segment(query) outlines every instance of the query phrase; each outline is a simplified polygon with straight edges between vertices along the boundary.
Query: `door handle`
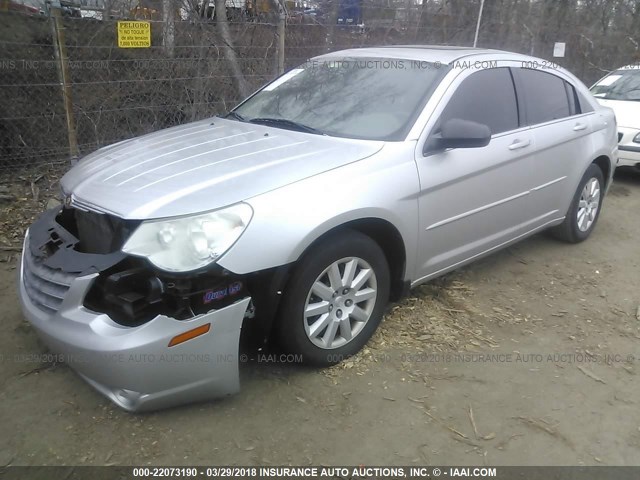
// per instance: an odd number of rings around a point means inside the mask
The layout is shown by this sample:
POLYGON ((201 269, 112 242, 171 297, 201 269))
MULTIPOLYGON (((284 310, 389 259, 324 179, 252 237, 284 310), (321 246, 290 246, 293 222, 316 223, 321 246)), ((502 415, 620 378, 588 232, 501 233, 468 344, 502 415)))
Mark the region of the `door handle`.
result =
POLYGON ((524 148, 530 146, 531 142, 530 140, 522 141, 517 140, 508 147, 510 151, 512 151, 524 148))
POLYGON ((585 124, 577 123, 573 129, 575 132, 582 131, 587 129, 587 125, 585 124))

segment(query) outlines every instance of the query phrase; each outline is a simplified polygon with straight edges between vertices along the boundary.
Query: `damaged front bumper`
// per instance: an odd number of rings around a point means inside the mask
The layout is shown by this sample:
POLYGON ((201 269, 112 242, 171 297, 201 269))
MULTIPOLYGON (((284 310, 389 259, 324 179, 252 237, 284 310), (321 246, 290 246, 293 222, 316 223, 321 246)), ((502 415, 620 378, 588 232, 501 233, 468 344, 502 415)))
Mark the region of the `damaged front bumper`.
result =
POLYGON ((99 276, 100 272, 73 274, 48 266, 35 256, 30 247, 30 240, 28 232, 25 239, 19 274, 19 297, 24 314, 46 345, 96 389, 127 411, 146 411, 230 395, 239 391, 238 349, 242 323, 251 301, 250 296, 240 296, 224 306, 181 320, 160 314, 140 325, 124 325, 113 320, 108 314, 93 311, 84 305, 85 298, 99 276))

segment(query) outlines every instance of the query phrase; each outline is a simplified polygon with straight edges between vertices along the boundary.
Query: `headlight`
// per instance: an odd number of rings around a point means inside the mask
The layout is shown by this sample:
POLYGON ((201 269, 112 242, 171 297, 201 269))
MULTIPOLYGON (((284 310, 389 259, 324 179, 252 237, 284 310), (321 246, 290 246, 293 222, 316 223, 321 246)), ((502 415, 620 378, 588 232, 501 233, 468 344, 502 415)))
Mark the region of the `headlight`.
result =
POLYGON ((640 143, 640 133, 638 133, 633 140, 634 143, 640 143))
POLYGON ((184 272, 203 267, 217 260, 233 245, 247 227, 253 212, 249 204, 241 203, 227 208, 203 214, 180 218, 145 221, 137 228, 122 248, 125 253, 146 258, 157 267, 165 271, 184 272))

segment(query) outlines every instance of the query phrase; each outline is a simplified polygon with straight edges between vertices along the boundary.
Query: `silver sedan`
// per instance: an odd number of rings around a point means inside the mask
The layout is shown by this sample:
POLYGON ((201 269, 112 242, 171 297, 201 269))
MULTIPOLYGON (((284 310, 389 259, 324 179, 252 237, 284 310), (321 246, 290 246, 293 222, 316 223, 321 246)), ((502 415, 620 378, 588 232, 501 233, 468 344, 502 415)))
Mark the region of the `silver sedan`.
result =
POLYGON ((252 329, 304 363, 322 366, 334 364, 359 351, 378 327, 389 301, 402 297, 409 289, 547 228, 559 238, 573 243, 585 240, 593 231, 617 162, 617 130, 613 111, 598 104, 578 78, 560 68, 546 68, 543 60, 505 52, 447 47, 392 47, 346 50, 311 59, 262 88, 228 114, 164 130, 104 148, 87 156, 61 179, 64 206, 47 212, 33 224, 26 235, 18 288, 24 313, 48 346, 98 390, 129 411, 148 410, 235 393, 239 389, 238 347, 241 328, 252 329))

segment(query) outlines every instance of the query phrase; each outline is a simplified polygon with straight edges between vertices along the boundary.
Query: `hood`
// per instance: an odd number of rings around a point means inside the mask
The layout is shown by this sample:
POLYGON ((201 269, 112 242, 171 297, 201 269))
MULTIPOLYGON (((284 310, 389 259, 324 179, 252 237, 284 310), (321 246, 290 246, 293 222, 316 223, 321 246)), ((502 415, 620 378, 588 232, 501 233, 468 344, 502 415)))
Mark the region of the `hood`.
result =
POLYGON ((216 118, 205 120, 171 128, 122 142, 99 150, 87 156, 61 179, 61 187, 78 208, 113 214, 126 219, 147 219, 191 214, 220 208, 323 172, 371 156, 383 147, 384 142, 346 139, 311 134, 216 118))
POLYGON ((636 101, 630 101, 608 100, 596 97, 599 103, 602 105, 613 109, 616 116, 618 126, 628 128, 634 128, 640 130, 640 102, 636 101))

